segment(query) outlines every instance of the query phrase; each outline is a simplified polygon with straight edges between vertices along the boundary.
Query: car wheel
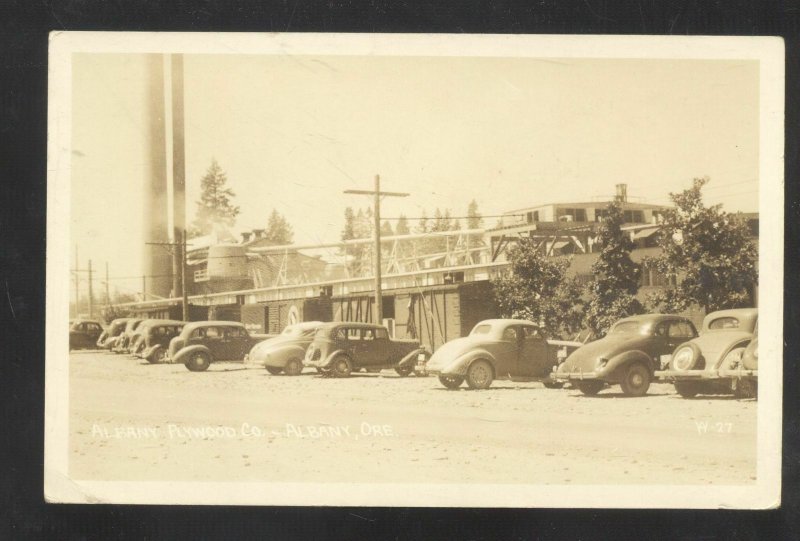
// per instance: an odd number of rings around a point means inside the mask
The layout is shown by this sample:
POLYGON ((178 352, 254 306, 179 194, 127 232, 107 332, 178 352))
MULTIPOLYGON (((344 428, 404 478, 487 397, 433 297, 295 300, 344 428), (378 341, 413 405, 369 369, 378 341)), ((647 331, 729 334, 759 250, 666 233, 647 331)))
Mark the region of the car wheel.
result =
POLYGON ((281 373, 284 369, 280 367, 269 366, 265 367, 268 372, 273 375, 277 375, 281 373))
POLYGON ((284 370, 285 373, 290 376, 296 376, 302 373, 303 367, 302 361, 298 358, 291 358, 286 364, 284 370))
POLYGON ((586 380, 584 381, 579 381, 575 382, 576 385, 583 395, 592 396, 596 395, 604 388, 605 384, 603 381, 597 380, 586 380))
POLYGON ((166 350, 162 348, 158 348, 158 349, 150 354, 146 359, 148 363, 153 364, 157 364, 163 362, 166 357, 166 350))
POLYGON ((631 396, 642 396, 646 394, 650 384, 651 378, 651 374, 647 367, 639 363, 635 363, 627 367, 622 380, 620 383, 624 394, 631 396))
POLYGON ((333 372, 336 377, 347 377, 351 374, 352 370, 352 364, 351 360, 347 357, 343 355, 339 355, 339 356, 335 358, 332 364, 332 368, 333 372))
POLYGON ((487 361, 481 359, 472 363, 469 367, 466 374, 466 382, 471 389, 485 389, 490 386, 494 378, 491 364, 487 361))
POLYGON ((198 372, 207 370, 211 363, 211 359, 208 353, 200 351, 193 354, 191 356, 187 361, 185 365, 190 371, 198 372))
POLYGON ((735 398, 746 399, 757 398, 758 391, 757 380, 745 379, 733 380, 733 389, 735 398))
POLYGON ((460 376, 440 375, 439 378, 440 383, 445 387, 449 389, 458 389, 463 382, 465 377, 460 376))
POLYGON ((674 386, 676 391, 681 397, 686 398, 692 398, 696 396, 700 391, 700 387, 697 382, 691 381, 675 381, 674 386))
POLYGON ((559 389, 563 388, 564 384, 563 382, 553 381, 549 380, 548 380, 541 381, 545 388, 552 389, 559 389))
POLYGON ((408 365, 400 366, 395 367, 395 371, 402 377, 406 377, 410 375, 413 370, 413 366, 409 364, 408 365))

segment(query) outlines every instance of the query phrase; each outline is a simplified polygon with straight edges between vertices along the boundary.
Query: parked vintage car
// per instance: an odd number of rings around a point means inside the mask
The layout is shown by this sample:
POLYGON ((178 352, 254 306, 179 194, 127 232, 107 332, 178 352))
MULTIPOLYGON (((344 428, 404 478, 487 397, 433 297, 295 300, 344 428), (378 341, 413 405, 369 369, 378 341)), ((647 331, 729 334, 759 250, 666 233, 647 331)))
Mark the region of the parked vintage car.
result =
POLYGON ((107 329, 101 334, 96 343, 96 346, 103 349, 111 349, 116 343, 116 341, 125 329, 127 323, 131 318, 119 318, 112 320, 107 329))
POLYGON ((212 362, 225 361, 242 361, 246 355, 256 343, 271 337, 271 335, 251 335, 242 323, 229 321, 205 321, 199 322, 187 323, 179 335, 170 340, 167 361, 174 363, 183 363, 189 371, 206 371, 212 362))
POLYGON ((140 318, 131 318, 126 323, 125 328, 121 334, 120 334, 111 350, 115 353, 123 353, 127 351, 130 341, 136 329, 141 323, 144 320, 140 318))
POLYGON ((471 389, 487 389, 495 379, 510 379, 514 381, 541 381, 545 386, 553 388, 563 385, 551 378, 552 370, 571 353, 584 344, 572 341, 549 340, 538 326, 531 321, 514 319, 495 319, 478 322, 468 336, 451 340, 439 348, 426 363, 420 363, 417 368, 438 376, 444 386, 451 389, 458 388, 465 380, 471 389))
POLYGON ((569 381, 586 395, 595 395, 609 384, 620 384, 625 395, 640 396, 646 394, 656 371, 666 364, 677 346, 696 337, 697 331, 689 319, 678 315, 648 314, 625 318, 615 323, 605 337, 585 345, 570 355, 559 367, 554 375, 557 380, 569 381))
POLYGON ((144 335, 148 327, 152 324, 161 320, 153 319, 145 319, 138 324, 130 336, 127 343, 126 352, 137 357, 139 352, 140 353, 144 346, 144 335))
POLYGON ((96 347, 97 340, 103 332, 103 325, 97 320, 79 319, 72 322, 69 328, 69 349, 83 349, 96 347))
POLYGON ((658 376, 673 382, 676 390, 682 396, 688 398, 701 394, 733 394, 742 398, 751 398, 757 396, 757 326, 758 312, 756 308, 723 310, 710 313, 704 319, 700 336, 679 346, 674 352, 668 370, 657 372, 658 376))
POLYGON ((392 367, 400 376, 407 376, 412 372, 419 357, 428 355, 427 350, 414 340, 403 340, 391 339, 385 327, 368 323, 339 322, 325 324, 319 327, 311 344, 306 351, 304 366, 314 367, 324 374, 340 377, 345 377, 362 368, 372 372, 392 367))
POLYGON ((313 340, 316 332, 324 323, 317 321, 299 323, 287 326, 281 334, 277 336, 258 343, 252 348, 247 356, 246 361, 263 365, 270 374, 276 375, 282 372, 288 375, 299 375, 303 369, 303 361, 307 349, 313 340))
POLYGON ((172 339, 180 334, 187 322, 175 320, 152 320, 139 326, 144 327, 140 343, 141 347, 137 347, 135 355, 146 360, 152 364, 162 362, 166 358, 170 343, 172 339))

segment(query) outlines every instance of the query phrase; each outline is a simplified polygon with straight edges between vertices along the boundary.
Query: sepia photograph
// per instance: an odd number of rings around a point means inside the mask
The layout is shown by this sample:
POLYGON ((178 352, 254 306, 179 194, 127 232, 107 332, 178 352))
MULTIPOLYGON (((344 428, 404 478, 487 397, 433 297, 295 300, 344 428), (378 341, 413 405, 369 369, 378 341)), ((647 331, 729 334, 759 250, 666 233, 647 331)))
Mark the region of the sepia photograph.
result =
POLYGON ((780 505, 783 299, 783 42, 766 37, 547 36, 379 34, 237 34, 54 32, 50 37, 48 154, 47 315, 44 494, 47 501, 81 503, 521 507, 774 508, 780 505))

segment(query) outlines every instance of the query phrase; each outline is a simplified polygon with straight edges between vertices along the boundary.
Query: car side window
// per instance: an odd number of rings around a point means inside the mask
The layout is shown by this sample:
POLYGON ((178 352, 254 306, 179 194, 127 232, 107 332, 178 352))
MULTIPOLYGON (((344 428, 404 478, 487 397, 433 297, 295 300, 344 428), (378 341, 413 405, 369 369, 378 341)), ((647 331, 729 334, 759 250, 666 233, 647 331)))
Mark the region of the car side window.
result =
POLYGON ((507 327, 503 332, 502 338, 506 341, 517 341, 517 329, 514 327, 507 327))
POLYGON ((524 332, 524 339, 539 339, 543 338, 542 334, 539 328, 531 326, 524 326, 522 328, 524 332))
POLYGON ((688 322, 680 321, 672 322, 669 327, 669 337, 674 338, 685 338, 690 339, 695 337, 694 330, 688 322))
POLYGON ((205 337, 209 339, 216 339, 221 338, 221 333, 219 328, 215 327, 208 327, 207 329, 206 327, 206 332, 205 337))
POLYGON ((388 332, 385 328, 375 329, 376 337, 376 339, 381 340, 388 340, 389 336, 388 337, 388 332))
POLYGON ((374 329, 364 329, 363 332, 363 340, 367 341, 371 341, 375 339, 375 336, 374 329))
POLYGON ((722 317, 712 320, 708 326, 710 330, 729 329, 734 329, 739 328, 740 324, 739 320, 734 317, 722 317))
POLYGON ((343 328, 340 328, 336 330, 335 334, 334 339, 339 340, 346 340, 347 338, 347 330, 343 328))
POLYGON ((654 333, 654 336, 660 337, 664 337, 668 336, 668 329, 669 323, 661 323, 656 326, 654 333))
POLYGON ((361 339, 361 329, 357 328, 350 328, 348 329, 347 330, 347 336, 348 340, 353 341, 360 341, 361 339))

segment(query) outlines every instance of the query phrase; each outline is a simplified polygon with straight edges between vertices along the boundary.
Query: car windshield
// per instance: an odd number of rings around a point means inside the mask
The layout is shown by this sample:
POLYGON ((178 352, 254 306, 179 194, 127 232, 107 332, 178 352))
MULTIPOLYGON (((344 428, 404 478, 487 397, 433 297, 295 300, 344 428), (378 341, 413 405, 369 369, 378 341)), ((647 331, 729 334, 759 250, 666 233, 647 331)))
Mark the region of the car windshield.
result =
POLYGON ((491 331, 491 325, 487 324, 479 324, 474 328, 470 334, 473 335, 480 335, 489 334, 491 331))
POLYGON ((322 327, 317 330, 314 336, 320 338, 326 338, 330 336, 333 329, 334 328, 330 328, 322 327))
POLYGON ((634 321, 625 321, 617 324, 612 328, 609 334, 636 334, 647 335, 650 331, 650 324, 646 322, 634 321))
POLYGON ((300 334, 300 330, 298 327, 292 326, 287 326, 282 333, 284 335, 293 335, 300 334))

